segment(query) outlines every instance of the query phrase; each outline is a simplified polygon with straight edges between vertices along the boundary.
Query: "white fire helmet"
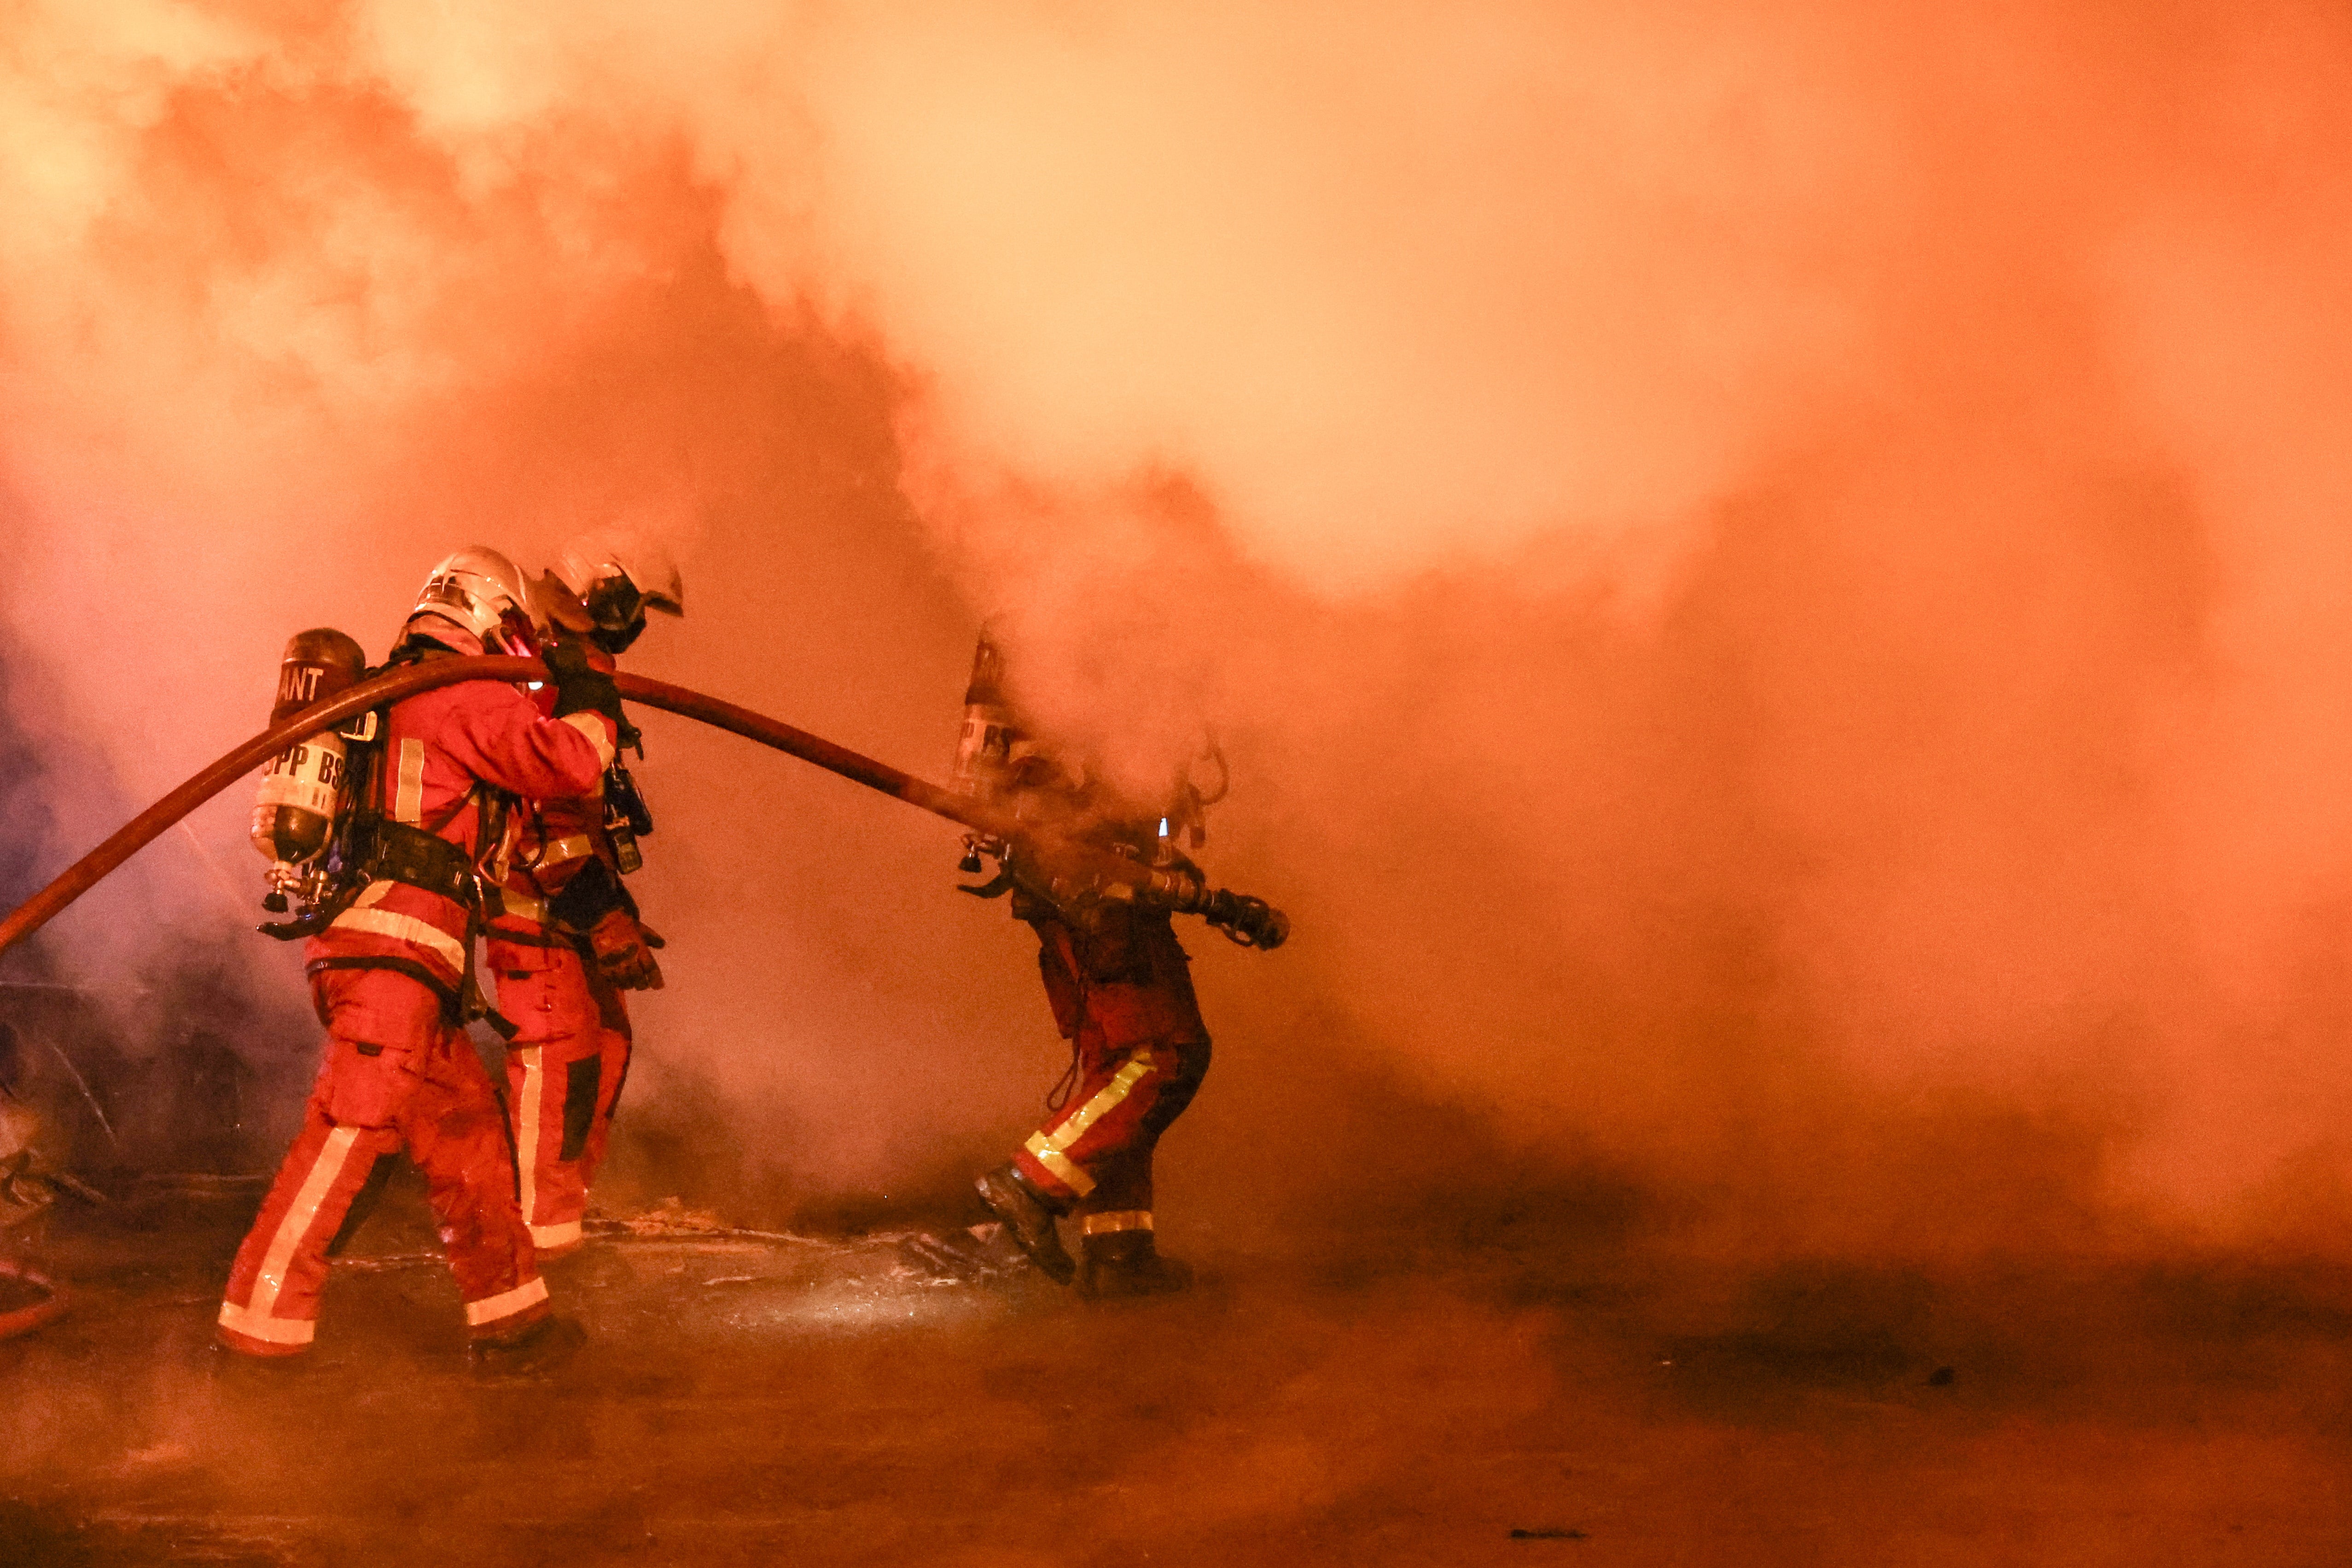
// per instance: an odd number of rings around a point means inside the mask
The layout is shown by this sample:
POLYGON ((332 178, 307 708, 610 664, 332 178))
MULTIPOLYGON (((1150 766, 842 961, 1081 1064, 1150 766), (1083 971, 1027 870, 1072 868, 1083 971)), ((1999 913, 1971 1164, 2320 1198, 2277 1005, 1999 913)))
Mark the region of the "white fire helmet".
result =
POLYGON ((673 559, 658 543, 620 531, 583 534, 567 542, 560 552, 552 574, 578 601, 594 625, 593 639, 609 652, 619 653, 644 629, 646 612, 652 609, 675 616, 683 615, 683 579, 673 559))
POLYGON ((423 616, 439 616, 475 635, 488 651, 523 655, 535 652, 548 634, 545 621, 537 610, 521 573, 506 556, 485 546, 469 546, 453 552, 434 568, 410 615, 411 622, 423 616))

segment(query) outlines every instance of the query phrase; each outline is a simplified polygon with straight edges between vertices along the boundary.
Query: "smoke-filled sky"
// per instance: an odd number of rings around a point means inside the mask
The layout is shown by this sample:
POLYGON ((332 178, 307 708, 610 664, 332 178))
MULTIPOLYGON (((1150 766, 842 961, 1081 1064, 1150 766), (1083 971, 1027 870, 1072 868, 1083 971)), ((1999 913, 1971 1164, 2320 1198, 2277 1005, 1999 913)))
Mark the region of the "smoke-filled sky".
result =
MULTIPOLYGON (((1265 958, 1193 941, 1220 1065, 1184 1130, 1204 1187, 1308 1193, 1385 1140, 1360 1085, 1453 1108, 1510 1160, 1621 1169, 1778 1244, 1877 1243, 1920 1228, 1993 1246, 2093 1220, 2177 1222, 2339 1248, 2352 1216, 2352 835, 2335 784, 2351 767, 2352 18, 2316 4, 2032 5, 1930 15, 1872 5, 1355 5, 12 3, 0 9, 0 531, 11 721, 46 745, 51 867, 263 721, 284 637, 330 622, 381 653, 428 564, 478 538, 534 563, 572 529, 615 521, 669 538, 687 563, 688 618, 655 627, 635 663, 933 774, 944 772, 973 626, 1000 616, 1043 715, 1138 774, 1213 723, 1238 775, 1206 855, 1214 872, 1293 910, 1297 941, 1265 958)), ((663 818, 643 890, 675 984, 643 1010, 648 1070, 709 1075, 756 1158, 812 1191, 885 1190, 1017 1129, 1057 1066, 1024 942, 1001 912, 947 894, 951 834, 793 763, 656 719, 645 778, 663 818)), ((235 931, 257 868, 228 797, 56 929, 60 961, 110 973, 235 931)), ((294 993, 290 956, 258 953, 257 985, 294 993)), ((1428 1148, 1439 1186, 1473 1156, 1428 1148)))

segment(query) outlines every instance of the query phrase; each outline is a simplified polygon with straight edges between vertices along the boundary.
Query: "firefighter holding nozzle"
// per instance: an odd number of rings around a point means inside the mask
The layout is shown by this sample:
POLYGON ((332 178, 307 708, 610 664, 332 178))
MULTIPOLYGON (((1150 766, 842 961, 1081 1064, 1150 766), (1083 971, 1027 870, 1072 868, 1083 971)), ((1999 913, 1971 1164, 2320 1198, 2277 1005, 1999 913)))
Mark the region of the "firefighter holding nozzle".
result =
POLYGON ((1073 1058, 1044 1125, 976 1188, 1043 1270, 1096 1298, 1181 1289, 1189 1271, 1156 1252, 1151 1163, 1157 1142, 1193 1099, 1211 1053, 1171 914, 1195 914, 1239 943, 1270 951, 1288 939, 1289 921, 1263 900, 1211 885, 1176 843, 1200 844, 1205 795, 1186 766, 1147 801, 1042 749, 1007 697, 1001 653, 982 636, 956 768, 961 795, 735 704, 613 668, 654 610, 681 613, 678 574, 659 554, 588 539, 535 586, 497 551, 468 546, 433 569, 383 670, 343 632, 306 630, 288 646, 270 730, 194 776, 0 920, 0 947, 23 939, 252 763, 267 758, 251 837, 268 863, 269 935, 305 940, 305 971, 327 1038, 301 1128, 233 1263, 216 1322, 219 1343, 240 1357, 289 1360, 311 1347, 329 1263, 398 1152, 422 1170, 478 1360, 529 1365, 577 1339, 551 1318, 538 1257, 579 1245, 585 1196, 628 1065, 632 1035, 622 992, 661 984, 656 948, 624 884, 651 823, 617 754, 629 729, 618 693, 741 735, 965 826, 967 873, 994 857, 1000 873, 972 893, 1014 895, 1013 914, 1034 929, 1048 1003, 1073 1058), (465 1030, 482 1018, 508 1040, 513 1122, 465 1030), (483 1000, 474 953, 486 943, 507 1016, 483 1000), (1071 1258, 1057 1226, 1075 1218, 1080 1257, 1071 1258))
MULTIPOLYGON (((634 1047, 625 992, 664 985, 655 951, 662 940, 639 922, 637 905, 623 880, 643 863, 637 837, 651 831, 652 819, 625 765, 616 757, 592 793, 520 802, 497 914, 488 923, 487 962, 495 974, 499 1011, 516 1027, 505 1051, 507 1094, 522 1215, 541 1260, 564 1256, 582 1246, 588 1191, 602 1158, 634 1047)), ((589 535, 568 543, 540 587, 562 642, 581 644, 591 667, 607 672, 645 630, 648 610, 682 616, 682 579, 668 556, 646 542, 616 535, 589 535)), ((561 687, 539 693, 551 709, 561 687)))
MULTIPOLYGON (((1071 1068, 1047 1100, 1049 1117, 1007 1163, 977 1178, 979 1196, 1046 1275, 1094 1300, 1181 1290, 1191 1281, 1187 1267, 1157 1252, 1154 1229, 1152 1159, 1156 1143, 1192 1100, 1210 1065, 1211 1043, 1167 907, 1133 897, 1062 897, 1051 875, 1024 875, 1018 847, 976 841, 964 868, 977 869, 982 850, 1003 856, 1003 871, 987 886, 965 889, 989 896, 1010 890, 1013 914, 1038 935, 1040 973, 1057 1030, 1073 1050, 1071 1068), (1081 1251, 1074 1260, 1062 1242, 1057 1221, 1074 1217, 1081 1251)), ((957 764, 957 785, 1067 841, 1125 857, 1142 865, 1197 872, 1174 847, 1181 833, 1198 845, 1202 806, 1212 803, 1181 776, 1164 803, 1125 800, 1102 779, 1074 775, 1039 744, 1009 700, 1002 652, 984 630, 976 656, 957 764)))
MULTIPOLYGON (((549 647, 549 629, 516 567, 494 550, 461 549, 433 570, 390 663, 547 650, 554 699, 547 713, 516 685, 473 679, 409 697, 366 717, 369 722, 290 746, 266 774, 254 838, 272 858, 273 908, 299 891, 308 911, 272 934, 308 937, 304 965, 328 1039, 300 1131, 233 1264, 216 1328, 222 1345, 247 1357, 296 1357, 311 1346, 331 1253, 386 1156, 404 1152, 424 1173, 478 1361, 541 1355, 555 1326, 517 1197, 517 1170, 498 1096, 463 1027, 482 1012, 472 958, 501 877, 498 861, 517 802, 592 796, 615 754, 622 714, 614 683, 573 646, 549 647)), ((340 632, 308 632, 294 639, 280 681, 280 719, 361 679, 361 649, 340 632)))

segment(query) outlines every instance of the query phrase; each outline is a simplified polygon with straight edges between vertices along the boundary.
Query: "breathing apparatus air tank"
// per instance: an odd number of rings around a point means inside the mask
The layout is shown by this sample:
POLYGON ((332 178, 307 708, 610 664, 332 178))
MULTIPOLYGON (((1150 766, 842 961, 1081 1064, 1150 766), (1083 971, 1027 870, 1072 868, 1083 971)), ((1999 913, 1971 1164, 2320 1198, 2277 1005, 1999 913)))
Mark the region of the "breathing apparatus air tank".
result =
POLYGON ((1013 712, 1004 688, 1004 660, 989 629, 982 629, 965 698, 965 712, 950 781, 956 791, 982 801, 996 799, 1007 782, 1017 752, 1026 752, 1027 736, 1013 712))
MULTIPOLYGON (((276 913, 287 910, 287 893, 303 886, 307 865, 325 851, 346 790, 347 747, 343 734, 330 729, 298 742, 275 757, 264 773, 256 803, 251 836, 256 849, 271 861, 265 908, 276 913)), ((362 679, 367 660, 357 641, 330 627, 299 633, 287 647, 271 720, 274 725, 350 688, 362 679)))
MULTIPOLYGON (((1010 779, 1016 751, 1027 752, 1027 739, 1011 706, 1005 688, 1003 657, 989 627, 983 626, 979 634, 972 668, 964 700, 965 712, 950 777, 950 786, 959 793, 984 803, 1000 799, 1010 779)), ((967 836, 965 853, 959 868, 969 874, 980 870, 980 853, 991 845, 982 836, 967 836)))

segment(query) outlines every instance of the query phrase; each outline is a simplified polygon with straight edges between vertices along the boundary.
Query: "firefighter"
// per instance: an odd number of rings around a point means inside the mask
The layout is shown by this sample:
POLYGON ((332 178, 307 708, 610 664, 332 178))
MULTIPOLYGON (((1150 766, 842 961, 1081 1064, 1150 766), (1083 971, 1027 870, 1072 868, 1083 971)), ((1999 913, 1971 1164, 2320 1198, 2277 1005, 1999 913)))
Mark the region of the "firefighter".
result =
MULTIPOLYGON (((663 986, 655 952, 661 940, 640 924, 622 875, 637 869, 636 835, 652 827, 625 768, 616 760, 590 794, 526 802, 520 812, 499 915, 488 923, 488 961, 496 976, 499 1009, 518 1029, 506 1053, 507 1102, 519 1169, 521 1214, 542 1260, 567 1255, 581 1246, 589 1188, 604 1154, 634 1047, 625 992, 663 986)), ((644 631, 648 610, 682 615, 682 584, 677 570, 660 552, 633 540, 591 537, 567 544, 544 586, 563 641, 583 641, 587 662, 606 672, 644 631)))
MULTIPOLYGON (((1190 1282, 1190 1269, 1158 1252, 1154 1234, 1152 1155, 1160 1138, 1191 1103, 1210 1065, 1211 1044, 1168 910, 1117 900, 1064 909, 1014 882, 1011 911, 1038 936, 1040 971, 1057 1030, 1073 1050, 1070 1070, 1048 1100, 1049 1117, 1006 1164, 977 1178, 980 1197, 1041 1270, 1095 1300, 1179 1290, 1190 1282), (1074 1217, 1081 1251, 1074 1260, 1062 1243, 1057 1221, 1074 1217)), ((1168 826, 1187 820, 1184 808, 1139 808, 1097 781, 1070 777, 1033 739, 1004 697, 1001 656, 983 632, 967 705, 965 741, 958 760, 958 783, 992 795, 1023 817, 1049 822, 1079 841, 1165 866, 1175 855, 1168 826)))
MULTIPOLYGON (((516 1168, 494 1086, 462 1029, 475 994, 472 958, 490 858, 503 837, 500 818, 513 796, 567 798, 591 793, 615 752, 621 713, 611 679, 559 647, 548 654, 556 698, 546 715, 519 688, 490 681, 463 682, 395 702, 383 716, 381 764, 353 789, 367 826, 354 840, 363 878, 305 948, 306 970, 328 1040, 300 1131, 234 1262, 217 1321, 220 1343, 249 1358, 292 1358, 310 1346, 330 1259, 362 1192, 402 1151, 424 1172, 478 1363, 526 1363, 561 1341, 516 1200, 516 1168)), ((542 641, 523 579, 505 557, 479 546, 455 552, 432 572, 391 662, 536 650, 542 641)))

